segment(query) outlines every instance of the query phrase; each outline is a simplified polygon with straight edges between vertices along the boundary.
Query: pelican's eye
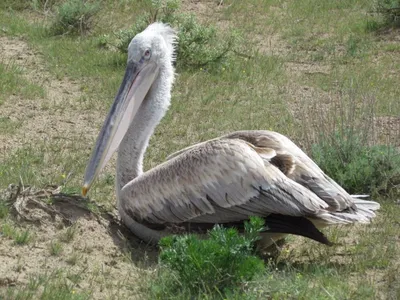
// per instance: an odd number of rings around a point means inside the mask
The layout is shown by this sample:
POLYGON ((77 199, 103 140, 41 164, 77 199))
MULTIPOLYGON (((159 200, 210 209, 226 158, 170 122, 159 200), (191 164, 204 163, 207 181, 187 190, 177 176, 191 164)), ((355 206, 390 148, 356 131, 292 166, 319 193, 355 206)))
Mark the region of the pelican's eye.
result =
POLYGON ((148 49, 146 51, 145 49, 144 56, 144 57, 146 60, 150 59, 151 55, 151 51, 152 50, 148 49))

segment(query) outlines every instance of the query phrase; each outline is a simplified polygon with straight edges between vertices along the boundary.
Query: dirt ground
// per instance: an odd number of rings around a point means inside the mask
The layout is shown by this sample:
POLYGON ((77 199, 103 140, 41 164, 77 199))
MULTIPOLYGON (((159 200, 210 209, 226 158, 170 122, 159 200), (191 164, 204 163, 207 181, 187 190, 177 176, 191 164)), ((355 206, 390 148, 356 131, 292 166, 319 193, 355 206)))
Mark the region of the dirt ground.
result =
POLYGON ((103 120, 104 116, 100 116, 95 110, 89 114, 78 114, 75 102, 81 97, 80 84, 67 79, 59 80, 49 74, 45 67, 44 59, 39 53, 29 47, 24 41, 7 37, 0 37, 0 60, 8 64, 14 64, 20 68, 24 77, 29 81, 43 87, 45 91, 45 97, 41 99, 23 99, 13 94, 0 108, 0 117, 6 117, 13 121, 21 122, 22 125, 14 135, 4 135, 0 132, 0 148, 8 152, 28 142, 38 140, 73 140, 74 137, 79 136, 84 132, 88 136, 95 136, 97 133, 97 127, 93 124, 97 124, 103 120), (53 109, 46 109, 50 107, 53 109))
POLYGON ((140 281, 154 269, 157 255, 156 249, 140 244, 118 220, 116 216, 110 213, 96 214, 87 209, 84 204, 87 200, 83 199, 79 196, 70 196, 61 194, 54 186, 44 190, 37 190, 27 187, 10 186, 3 197, 13 202, 12 213, 18 223, 29 229, 33 237, 33 243, 23 246, 15 246, 12 240, 4 240, 0 245, 0 286, 11 286, 23 284, 28 284, 30 278, 38 274, 49 274, 61 270, 67 270, 67 278, 79 274, 79 288, 93 290, 93 299, 105 299, 104 287, 119 286, 114 291, 120 297, 125 295, 130 299, 135 299, 140 292, 140 281), (75 231, 74 238, 70 241, 64 241, 60 255, 52 255, 50 250, 52 243, 57 243, 72 225, 75 231), (50 198, 53 204, 49 206, 44 202, 50 198))

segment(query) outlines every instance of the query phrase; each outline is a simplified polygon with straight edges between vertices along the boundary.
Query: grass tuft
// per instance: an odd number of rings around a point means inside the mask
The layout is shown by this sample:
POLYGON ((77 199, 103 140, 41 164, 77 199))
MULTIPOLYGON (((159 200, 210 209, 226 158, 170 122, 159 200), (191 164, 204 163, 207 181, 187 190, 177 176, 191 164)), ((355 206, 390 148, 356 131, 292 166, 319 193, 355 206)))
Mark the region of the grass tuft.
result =
POLYGON ((59 256, 62 252, 63 248, 61 243, 57 241, 52 241, 50 244, 50 254, 53 256, 59 256))
POLYGON ((9 287, 5 295, 5 299, 14 300, 22 300, 20 299, 28 300, 35 299, 48 300, 56 299, 69 300, 82 300, 91 299, 91 296, 89 292, 83 292, 78 289, 77 285, 71 280, 61 271, 56 271, 49 274, 43 274, 31 276, 27 285, 23 286, 9 287))
POLYGON ((75 253, 71 254, 66 260, 66 263, 72 266, 76 265, 80 257, 77 253, 75 253))
POLYGON ((7 205, 6 201, 5 201, 2 199, 0 199, 0 219, 4 219, 8 216, 9 212, 9 205, 7 205))
POLYGON ((63 242, 66 243, 67 243, 71 242, 74 238, 78 228, 76 224, 73 225, 67 228, 65 232, 63 233, 62 234, 59 239, 63 242))
POLYGON ((24 245, 28 243, 31 239, 32 238, 30 233, 29 230, 24 230, 22 231, 16 231, 14 237, 15 244, 20 245, 24 245))
POLYGON ((17 245, 25 245, 29 243, 32 239, 32 235, 29 229, 21 230, 17 228, 12 224, 8 222, 1 224, 0 231, 0 236, 3 236, 14 240, 14 244, 17 245))

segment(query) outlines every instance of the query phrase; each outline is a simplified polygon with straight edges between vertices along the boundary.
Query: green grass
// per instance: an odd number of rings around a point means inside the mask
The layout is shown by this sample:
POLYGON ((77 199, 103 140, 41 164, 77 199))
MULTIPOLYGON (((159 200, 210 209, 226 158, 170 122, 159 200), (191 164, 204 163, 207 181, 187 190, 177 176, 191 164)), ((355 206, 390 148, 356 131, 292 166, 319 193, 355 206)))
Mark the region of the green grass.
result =
POLYGON ((54 256, 58 256, 62 253, 63 249, 62 244, 58 241, 52 241, 49 246, 50 254, 54 256))
POLYGON ((0 200, 0 219, 3 219, 8 215, 9 211, 9 207, 5 201, 1 199, 0 200))
POLYGON ((73 225, 72 225, 65 230, 66 231, 62 233, 59 238, 60 240, 61 241, 65 243, 70 243, 74 238, 78 228, 76 224, 75 224, 73 225))
POLYGON ((34 299, 49 300, 53 299, 68 300, 80 300, 91 299, 89 292, 77 292, 77 284, 70 281, 65 273, 59 270, 57 270, 50 274, 36 275, 31 276, 28 283, 25 287, 9 288, 4 296, 11 300, 29 300, 34 299))
POLYGON ((19 121, 15 121, 11 119, 8 117, 0 117, 0 132, 3 134, 11 134, 15 133, 22 123, 19 121))
MULTIPOLYGON (((0 76, 2 79, 2 83, 0 86, 0 104, 1 104, 12 95, 29 99, 43 98, 45 94, 44 88, 27 80, 23 77, 23 73, 22 69, 12 62, 0 62, 0 76)), ((0 129, 2 128, 2 124, 6 117, 2 117, 0 120, 0 129)))
POLYGON ((1 222, 0 232, 1 236, 3 236, 14 240, 14 244, 17 245, 25 245, 29 243, 32 239, 33 238, 31 232, 27 229, 19 229, 13 224, 9 222, 1 222))
MULTIPOLYGON (((252 0, 242 1, 226 0, 218 7, 219 1, 207 2, 207 7, 185 2, 183 9, 193 11, 202 23, 216 26, 222 32, 239 27, 243 38, 240 50, 245 56, 235 56, 225 64, 211 70, 203 66, 190 70, 180 69, 174 88, 171 108, 153 136, 146 157, 145 168, 151 168, 163 161, 168 154, 188 145, 231 131, 243 129, 272 129, 291 137, 310 153, 313 144, 324 148, 322 136, 332 137, 338 129, 350 128, 363 138, 362 150, 375 151, 363 146, 374 144, 391 144, 398 147, 399 125, 394 120, 391 128, 379 128, 379 118, 400 115, 399 47, 391 35, 380 32, 384 22, 381 16, 367 13, 374 8, 374 0, 319 1, 313 0, 284 1, 270 0, 252 0)), ((0 152, 0 186, 3 190, 12 182, 43 187, 49 184, 61 185, 65 194, 78 194, 86 162, 100 125, 118 89, 125 67, 125 56, 115 51, 99 47, 99 42, 121 29, 128 29, 137 21, 136 17, 149 10, 149 2, 128 0, 114 1, 101 1, 101 9, 95 17, 93 30, 84 37, 54 36, 48 30, 56 7, 50 8, 48 14, 43 14, 44 7, 19 1, 3 1, 0 7, 0 36, 23 40, 41 56, 45 70, 56 80, 69 80, 78 86, 81 96, 55 105, 48 92, 51 87, 44 82, 41 86, 29 76, 36 70, 32 65, 20 67, 13 61, 0 60, 0 103, 11 105, 14 98, 35 100, 40 109, 36 114, 47 116, 67 108, 78 118, 99 116, 90 128, 81 128, 81 135, 62 137, 52 128, 48 128, 49 139, 36 138, 21 131, 21 125, 29 124, 29 119, 17 121, 0 111, 0 132, 15 136, 19 142, 0 152)), ((267 264, 265 273, 243 283, 239 289, 224 290, 226 299, 349 299, 400 298, 398 227, 400 209, 391 193, 380 199, 382 209, 371 226, 333 228, 326 231, 329 238, 341 245, 330 248, 299 238, 289 238, 289 247, 284 249, 277 262, 267 264)), ((130 290, 132 295, 140 290, 142 298, 155 298, 177 282, 159 267, 143 267, 134 247, 116 251, 109 263, 118 266, 128 264, 152 274, 141 276, 143 281, 121 280, 117 289, 107 272, 100 276, 95 269, 85 270, 83 256, 94 254, 92 245, 71 249, 78 236, 75 226, 60 231, 46 256, 76 270, 69 273, 39 274, 23 284, 8 288, 0 288, 0 294, 7 299, 89 299, 92 291, 77 287, 77 282, 84 281, 82 286, 101 287, 100 298, 125 299, 119 288, 130 290), (79 271, 86 271, 89 276, 82 280, 79 271), (144 288, 155 283, 152 291, 144 288)), ((35 233, 11 223, 8 205, 0 201, 1 241, 9 239, 15 244, 27 244, 35 233)), ((111 165, 100 177, 91 190, 91 200, 111 207, 115 204, 114 169, 111 165)), ((209 289, 195 292, 186 284, 180 284, 181 292, 170 289, 161 299, 186 299, 190 297, 204 299, 224 298, 209 289)), ((358 186, 354 191, 367 192, 363 181, 354 184, 347 176, 361 178, 366 170, 371 170, 363 155, 356 155, 361 161, 353 168, 354 176, 344 167, 343 183, 358 186)), ((318 162, 325 167, 338 162, 335 144, 329 144, 318 162)), ((383 168, 374 168, 383 178, 378 185, 388 178, 383 168)), ((87 202, 88 207, 97 208, 93 203, 87 202)))

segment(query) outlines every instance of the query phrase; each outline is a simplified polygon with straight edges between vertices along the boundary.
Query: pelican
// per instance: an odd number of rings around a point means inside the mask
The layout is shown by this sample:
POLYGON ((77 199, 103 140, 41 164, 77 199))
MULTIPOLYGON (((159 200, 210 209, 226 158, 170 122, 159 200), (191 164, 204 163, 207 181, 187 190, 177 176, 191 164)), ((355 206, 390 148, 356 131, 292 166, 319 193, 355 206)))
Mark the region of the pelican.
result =
POLYGON ((117 208, 122 221, 136 236, 148 243, 156 243, 163 237, 172 233, 176 234, 189 232, 204 233, 216 224, 243 229, 243 223, 253 215, 265 219, 265 232, 261 232, 261 242, 265 248, 289 234, 301 235, 327 245, 332 244, 319 229, 329 225, 360 223, 368 223, 375 215, 374 211, 380 207, 377 202, 362 200, 349 194, 333 180, 326 175, 307 155, 288 138, 278 133, 264 130, 235 132, 188 147, 173 154, 163 163, 143 173, 143 160, 151 135, 169 108, 174 77, 174 50, 176 43, 176 32, 170 26, 160 23, 153 23, 133 38, 129 45, 126 71, 114 102, 101 130, 86 169, 82 192, 85 197, 94 180, 105 166, 114 152, 118 150, 116 177, 117 208))

